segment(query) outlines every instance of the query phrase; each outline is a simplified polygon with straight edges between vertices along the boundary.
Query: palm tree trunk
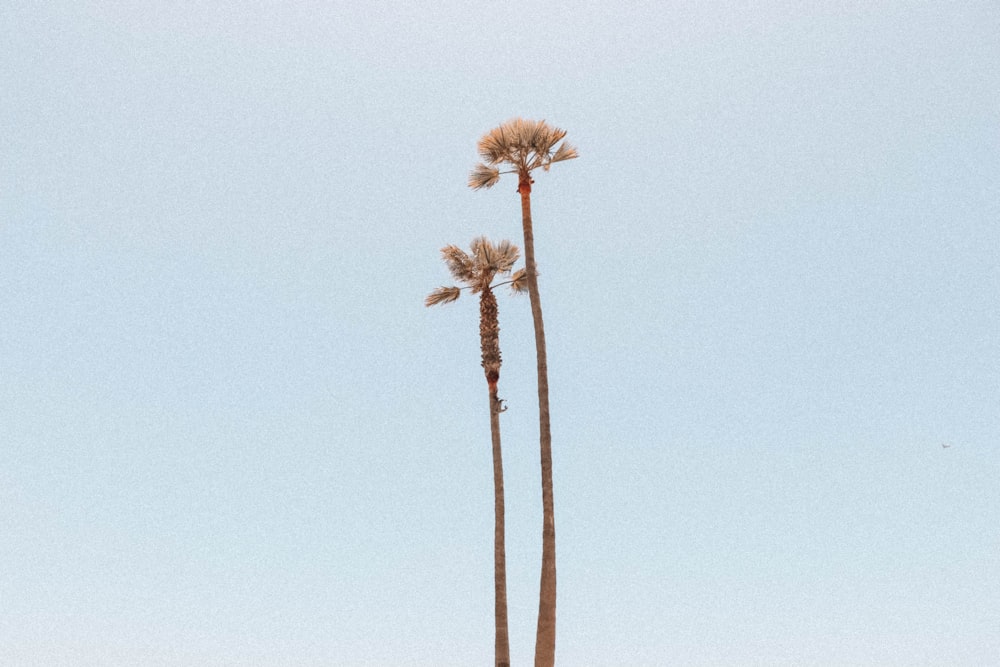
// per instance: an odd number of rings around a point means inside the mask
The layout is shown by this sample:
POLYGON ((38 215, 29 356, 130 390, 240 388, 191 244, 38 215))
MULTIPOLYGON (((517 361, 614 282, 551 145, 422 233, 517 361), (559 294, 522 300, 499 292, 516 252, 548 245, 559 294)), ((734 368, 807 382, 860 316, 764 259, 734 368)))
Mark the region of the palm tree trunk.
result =
POLYGON ((496 386, 492 385, 489 393, 495 497, 495 533, 494 537, 495 547, 495 647, 496 667, 510 667, 507 604, 505 555, 505 521, 503 473, 499 419, 499 414, 501 407, 497 394, 496 386))
POLYGON ((482 286, 480 301, 480 328, 482 363, 488 384, 490 404, 490 417, 495 495, 495 529, 494 534, 495 554, 495 658, 497 667, 510 667, 506 583, 505 545, 504 496, 499 414, 502 407, 496 393, 501 364, 501 356, 499 346, 499 331, 497 303, 491 288, 487 284, 482 286))
POLYGON ((555 656, 556 604, 556 561, 551 442, 546 350, 543 320, 539 296, 533 244, 533 233, 530 206, 531 178, 529 173, 520 173, 518 190, 521 198, 526 274, 535 335, 540 438, 540 452, 543 508, 542 560, 535 654, 535 667, 553 667, 555 656))

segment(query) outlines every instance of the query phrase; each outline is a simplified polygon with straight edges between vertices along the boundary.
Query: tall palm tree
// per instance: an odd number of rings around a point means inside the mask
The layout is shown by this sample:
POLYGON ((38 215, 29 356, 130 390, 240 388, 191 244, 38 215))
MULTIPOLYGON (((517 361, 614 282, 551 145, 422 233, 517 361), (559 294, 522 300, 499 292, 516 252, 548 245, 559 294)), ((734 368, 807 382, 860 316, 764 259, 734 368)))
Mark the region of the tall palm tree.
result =
MULTIPOLYGON (((505 555, 504 493, 499 417, 499 413, 505 409, 497 395, 497 386, 501 364, 497 302, 493 292, 493 279, 498 275, 509 275, 519 256, 519 249, 506 240, 495 245, 483 236, 471 242, 471 256, 452 244, 442 248, 442 256, 455 280, 466 285, 471 292, 480 294, 480 330, 482 365, 488 384, 495 495, 495 574, 495 654, 497 667, 510 667, 507 610, 505 555)), ((459 298, 462 288, 455 286, 439 287, 426 298, 425 305, 430 306, 450 302, 459 298)), ((522 269, 514 273, 509 283, 515 292, 525 291, 525 271, 522 269)))
POLYGON ((566 131, 550 126, 546 122, 515 118, 490 131, 479 140, 477 149, 484 162, 477 165, 470 174, 469 185, 472 189, 490 188, 499 181, 501 173, 515 173, 518 177, 518 191, 520 195, 525 256, 526 281, 530 299, 536 343, 543 512, 542 561, 535 654, 535 667, 552 667, 555 659, 556 595, 556 565, 551 442, 546 349, 542 313, 538 291, 530 201, 533 180, 530 173, 540 167, 546 171, 554 163, 578 157, 577 149, 565 142, 555 147, 565 136, 566 131), (501 172, 498 165, 509 165, 512 170, 501 172))

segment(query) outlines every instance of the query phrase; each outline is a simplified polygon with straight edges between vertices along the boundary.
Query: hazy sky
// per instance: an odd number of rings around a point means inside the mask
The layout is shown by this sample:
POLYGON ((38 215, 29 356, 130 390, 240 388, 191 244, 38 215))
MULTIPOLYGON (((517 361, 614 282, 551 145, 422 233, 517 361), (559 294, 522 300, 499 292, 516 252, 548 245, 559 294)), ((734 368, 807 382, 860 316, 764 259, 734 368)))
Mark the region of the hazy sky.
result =
MULTIPOLYGON (((465 187, 479 135, 512 116, 543 119, 564 128, 582 156, 537 176, 533 197, 540 282, 549 346, 558 563, 558 663, 569 666, 752 665, 985 665, 1000 655, 1000 13, 996 2, 541 3, 117 2, 7 0, 0 16, 0 664, 19 665, 486 665, 493 655, 492 477, 487 392, 479 361, 476 301, 425 310, 424 294, 449 280, 438 248, 483 234, 521 243, 518 196, 510 176, 485 193, 465 187)), ((533 341, 527 298, 500 300, 511 641, 513 663, 528 665, 534 650, 541 529, 533 341)))

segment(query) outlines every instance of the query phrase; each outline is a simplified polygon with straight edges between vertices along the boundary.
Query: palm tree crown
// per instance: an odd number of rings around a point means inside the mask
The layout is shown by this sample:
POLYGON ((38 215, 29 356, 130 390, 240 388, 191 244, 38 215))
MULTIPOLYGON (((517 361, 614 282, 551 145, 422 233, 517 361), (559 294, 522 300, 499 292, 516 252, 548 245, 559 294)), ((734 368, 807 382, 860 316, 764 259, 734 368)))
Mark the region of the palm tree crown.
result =
MULTIPOLYGON (((480 293, 480 328, 482 363, 490 389, 495 390, 501 367, 497 305, 491 284, 496 275, 509 275, 520 254, 519 249, 505 239, 494 245, 485 237, 477 237, 471 244, 471 255, 454 245, 442 247, 442 256, 452 275, 457 281, 463 283, 474 293, 480 293)), ((458 300, 463 288, 455 286, 441 286, 425 298, 426 307, 458 300)), ((526 272, 522 269, 514 274, 509 282, 514 293, 526 291, 526 272)))
MULTIPOLYGON (((454 279, 463 284, 474 294, 490 287, 493 280, 497 275, 509 275, 514 265, 520 257, 520 249, 507 240, 503 240, 494 245, 487 237, 477 237, 471 244, 471 255, 455 245, 444 246, 441 251, 442 257, 454 279)), ((463 288, 455 286, 441 286, 425 298, 425 305, 430 306, 454 301, 458 299, 463 288)), ((516 294, 526 291, 525 270, 520 269, 513 274, 509 283, 516 294)))
POLYGON ((469 186, 474 189, 489 188, 498 182, 501 172, 496 165, 508 163, 514 168, 512 172, 525 176, 531 171, 539 167, 548 170, 550 164, 578 157, 577 150, 567 142, 555 146, 566 135, 566 131, 549 125, 544 120, 538 121, 514 118, 491 130, 478 141, 477 149, 484 162, 475 167, 469 176, 469 186))

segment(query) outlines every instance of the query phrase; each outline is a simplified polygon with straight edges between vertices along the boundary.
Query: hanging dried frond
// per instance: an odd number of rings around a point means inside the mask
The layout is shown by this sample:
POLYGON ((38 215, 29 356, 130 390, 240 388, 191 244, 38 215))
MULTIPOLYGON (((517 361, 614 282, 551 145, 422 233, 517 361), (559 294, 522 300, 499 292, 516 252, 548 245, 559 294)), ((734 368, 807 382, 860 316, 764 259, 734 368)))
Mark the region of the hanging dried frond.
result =
POLYGON ((455 301, 460 297, 461 289, 456 286, 444 286, 435 290, 426 297, 425 302, 425 306, 429 307, 435 305, 447 303, 455 301))
POLYGON ((490 188, 498 182, 500 175, 499 169, 482 164, 478 164, 469 175, 468 186, 475 190, 486 188, 490 188))
POLYGON ((456 246, 452 245, 448 245, 441 249, 442 257, 453 277, 458 281, 470 285, 476 282, 478 276, 473 258, 456 246))
POLYGON ((526 273, 526 269, 522 268, 515 272, 514 273, 510 284, 512 292, 516 294, 527 293, 528 289, 526 273))

